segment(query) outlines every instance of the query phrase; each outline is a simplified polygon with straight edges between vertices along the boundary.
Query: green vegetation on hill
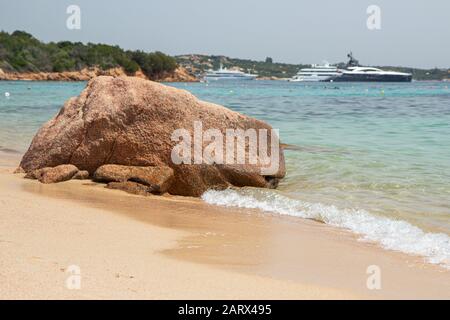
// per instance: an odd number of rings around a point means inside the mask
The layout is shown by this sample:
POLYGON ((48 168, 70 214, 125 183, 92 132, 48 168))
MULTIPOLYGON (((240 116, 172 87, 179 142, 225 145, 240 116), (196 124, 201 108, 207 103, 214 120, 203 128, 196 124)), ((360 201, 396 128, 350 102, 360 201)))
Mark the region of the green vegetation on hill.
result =
POLYGON ((117 46, 113 46, 104 44, 99 44, 63 41, 57 42, 44 43, 38 40, 28 33, 21 31, 16 31, 11 34, 4 32, 0 32, 0 68, 7 72, 50 72, 77 71, 84 68, 97 67, 103 70, 118 67, 122 67, 127 73, 131 74, 140 69, 150 78, 156 77, 164 72, 171 72, 176 69, 177 65, 175 59, 160 52, 148 53, 141 51, 126 51, 117 46))
MULTIPOLYGON (((257 74, 261 77, 289 78, 295 75, 299 69, 309 66, 302 64, 291 64, 274 62, 272 58, 268 57, 263 61, 231 58, 223 56, 207 55, 181 55, 174 58, 160 52, 127 51, 117 46, 99 44, 63 41, 57 42, 43 43, 24 31, 16 31, 10 34, 1 30, 0 35, 0 69, 6 72, 52 72, 77 71, 86 68, 97 67, 104 70, 121 66, 130 75, 140 69, 150 78, 156 78, 165 73, 169 73, 175 70, 178 64, 184 67, 190 72, 200 77, 209 69, 218 69, 221 63, 225 68, 238 68, 245 72, 257 74)), ((450 69, 422 69, 402 67, 389 67, 381 66, 382 69, 406 72, 411 72, 415 80, 440 80, 450 78, 450 69)), ((342 62, 341 67, 346 66, 342 62)))

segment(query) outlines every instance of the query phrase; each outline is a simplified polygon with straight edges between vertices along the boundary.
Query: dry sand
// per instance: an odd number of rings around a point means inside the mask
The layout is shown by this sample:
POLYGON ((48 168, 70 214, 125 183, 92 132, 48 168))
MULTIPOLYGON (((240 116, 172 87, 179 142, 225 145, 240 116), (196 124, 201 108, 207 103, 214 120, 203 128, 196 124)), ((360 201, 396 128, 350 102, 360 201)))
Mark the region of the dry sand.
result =
POLYGON ((353 234, 312 221, 268 215, 255 211, 223 208, 207 205, 197 199, 177 197, 143 197, 130 195, 85 181, 72 181, 51 185, 45 185, 12 174, 12 167, 3 167, 0 171, 0 299, 101 299, 105 298, 130 299, 263 299, 398 298, 450 298, 450 272, 440 267, 424 263, 422 259, 384 250, 373 244, 358 242, 353 234), (370 265, 378 265, 381 271, 381 290, 369 290, 365 284, 369 275, 365 272, 370 265), (72 265, 80 266, 81 274, 81 289, 67 289, 68 268, 72 265))

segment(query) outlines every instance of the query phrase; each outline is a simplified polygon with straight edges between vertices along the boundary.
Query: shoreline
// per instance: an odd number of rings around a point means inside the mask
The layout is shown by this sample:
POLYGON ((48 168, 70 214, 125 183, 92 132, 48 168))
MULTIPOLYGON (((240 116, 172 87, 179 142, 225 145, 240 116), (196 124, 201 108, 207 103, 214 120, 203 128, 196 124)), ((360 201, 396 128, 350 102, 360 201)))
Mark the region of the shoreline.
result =
MULTIPOLYGON (((96 76, 103 75, 109 75, 117 77, 123 76, 130 77, 136 77, 145 79, 156 82, 163 83, 203 83, 200 79, 187 78, 179 77, 169 75, 161 78, 155 79, 151 79, 144 76, 139 75, 115 74, 111 74, 106 72, 101 74, 90 77, 78 76, 73 76, 68 77, 64 76, 55 76, 54 78, 50 75, 48 79, 46 75, 42 76, 39 76, 40 73, 36 73, 36 77, 28 77, 28 73, 24 75, 20 74, 16 77, 6 78, 0 78, 0 82, 3 81, 13 81, 36 82, 85 82, 91 79, 96 76)), ((288 82, 289 78, 263 77, 259 78, 255 78, 254 81, 265 81, 288 82)), ((435 83, 450 83, 450 79, 432 80, 421 80, 413 79, 412 82, 435 83)), ((346 82, 349 83, 367 83, 384 84, 390 82, 378 82, 346 82)), ((311 82, 296 82, 302 84, 311 84, 311 82)), ((322 82, 325 83, 331 84, 328 82, 322 82)), ((339 82, 342 83, 347 83, 345 82, 339 82)))
POLYGON ((56 82, 60 81, 71 82, 75 82, 88 81, 95 77, 104 75, 117 77, 124 76, 136 77, 158 82, 200 82, 193 75, 189 74, 185 68, 179 67, 170 73, 164 73, 159 78, 151 79, 144 74, 140 69, 133 74, 127 74, 123 68, 118 67, 102 70, 97 67, 93 67, 91 68, 86 68, 76 71, 50 72, 5 72, 0 68, 0 81, 47 81, 56 82))
MULTIPOLYGON (((277 299, 332 299, 355 298, 353 294, 330 288, 294 283, 216 268, 169 257, 163 252, 175 247, 180 240, 191 232, 151 224, 118 214, 86 199, 92 191, 81 183, 69 183, 57 187, 62 191, 81 191, 83 200, 72 200, 34 193, 30 188, 41 189, 39 185, 11 174, 11 169, 2 167, 0 171, 0 216, 0 243, 2 255, 0 262, 0 299, 234 299, 273 299, 275 294, 277 299), (80 267, 80 290, 70 290, 66 287, 70 266, 80 267)), ((166 201, 154 199, 151 206, 161 209, 166 201)), ((156 212, 158 217, 165 219, 165 212, 156 212)), ((118 198, 123 198, 120 192, 118 198)))
POLYGON ((264 214, 257 210, 226 208, 207 204, 198 199, 172 196, 154 196, 144 197, 126 194, 116 190, 110 190, 89 181, 72 181, 51 185, 44 185, 12 174, 12 158, 0 171, 2 186, 0 243, 3 253, 0 275, 8 284, 0 293, 1 297, 90 298, 218 298, 278 298, 292 299, 363 298, 375 299, 420 298, 450 298, 450 272, 438 266, 425 263, 422 258, 385 250, 374 244, 357 241, 354 234, 318 222, 295 218, 264 214), (68 276, 64 271, 55 272, 49 261, 54 261, 61 269, 75 256, 83 265, 82 270, 93 271, 101 280, 101 286, 88 276, 86 290, 67 290, 61 280, 68 276), (367 290, 367 267, 371 265, 378 265, 381 271, 382 290, 367 290), (102 271, 100 260, 108 265, 108 272, 102 271), (46 289, 46 293, 38 292, 41 285, 46 289), (152 264, 152 272, 148 272, 147 263, 152 264), (130 284, 134 291, 124 290, 130 284), (42 284, 40 279, 48 279, 48 283, 42 284), (24 274, 28 274, 26 284, 23 279, 24 274), (156 285, 159 290, 149 292, 156 285), (130 273, 132 278, 121 275, 130 273), (153 278, 154 272, 161 275, 153 278), (234 284, 229 289, 227 282, 234 284))

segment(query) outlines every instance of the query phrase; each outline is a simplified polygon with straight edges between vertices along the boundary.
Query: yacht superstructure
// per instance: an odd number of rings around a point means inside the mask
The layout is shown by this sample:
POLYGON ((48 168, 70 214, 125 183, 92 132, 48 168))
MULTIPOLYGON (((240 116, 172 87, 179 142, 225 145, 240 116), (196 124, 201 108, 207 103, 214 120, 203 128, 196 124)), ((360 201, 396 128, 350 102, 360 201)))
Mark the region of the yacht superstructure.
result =
POLYGON ((251 74, 236 70, 230 70, 226 68, 223 68, 222 64, 221 64, 219 69, 217 70, 208 70, 204 77, 205 82, 206 81, 225 80, 253 80, 258 76, 255 74, 251 74))
POLYGON ((297 82, 310 82, 327 81, 334 77, 339 75, 337 67, 330 65, 327 63, 323 65, 312 64, 310 68, 303 68, 292 78, 288 81, 297 82))

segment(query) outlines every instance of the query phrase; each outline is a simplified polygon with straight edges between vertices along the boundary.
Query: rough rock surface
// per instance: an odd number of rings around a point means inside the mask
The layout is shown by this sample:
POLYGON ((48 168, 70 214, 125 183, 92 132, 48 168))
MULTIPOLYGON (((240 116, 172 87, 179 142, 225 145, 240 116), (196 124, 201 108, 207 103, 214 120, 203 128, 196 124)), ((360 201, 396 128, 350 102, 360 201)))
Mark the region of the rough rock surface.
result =
MULTIPOLYGON (((171 156, 172 149, 181 142, 172 139, 172 135, 176 129, 186 129, 193 138, 194 122, 201 121, 202 130, 216 129, 225 136, 226 129, 266 129, 271 135, 271 127, 263 122, 238 113, 221 106, 201 101, 186 91, 167 86, 150 81, 132 77, 118 77, 100 76, 91 80, 79 96, 68 100, 58 114, 41 128, 34 138, 20 165, 27 173, 33 170, 65 164, 73 164, 81 170, 87 170, 91 176, 103 164, 113 164, 148 167, 169 166, 174 170, 173 180, 168 190, 170 194, 193 196, 199 196, 210 187, 222 189, 232 185, 239 186, 274 187, 285 174, 283 150, 279 149, 278 169, 269 174, 262 174, 261 169, 266 166, 259 155, 256 164, 245 163, 239 164, 173 164, 171 156)), ((204 149, 211 141, 200 140, 200 144, 204 149)))
POLYGON ((36 179, 43 183, 56 183, 66 181, 72 179, 78 172, 78 168, 73 165, 69 164, 67 165, 61 165, 53 167, 46 167, 28 172, 25 176, 25 178, 36 179))
POLYGON ((127 181, 123 182, 111 182, 107 184, 107 188, 120 190, 133 194, 146 196, 152 193, 152 188, 148 186, 138 183, 130 181, 127 181))
MULTIPOLYGON (((52 168, 48 167, 43 167, 45 168, 30 170, 32 171, 27 172, 24 178, 29 179, 40 179, 45 172, 46 171, 52 168)), ((19 168, 15 171, 20 171, 19 168)))
POLYGON ((13 173, 16 174, 21 174, 26 173, 24 169, 20 167, 19 167, 15 169, 13 173))
POLYGON ((127 166, 119 165, 109 165, 103 165, 96 170, 94 174, 94 180, 101 182, 125 182, 129 181, 134 182, 150 187, 145 190, 154 193, 163 193, 167 191, 170 186, 174 175, 174 170, 166 166, 150 167, 127 166))
POLYGON ((74 175, 72 179, 83 180, 89 179, 90 176, 88 171, 84 170, 81 170, 79 171, 74 175))

